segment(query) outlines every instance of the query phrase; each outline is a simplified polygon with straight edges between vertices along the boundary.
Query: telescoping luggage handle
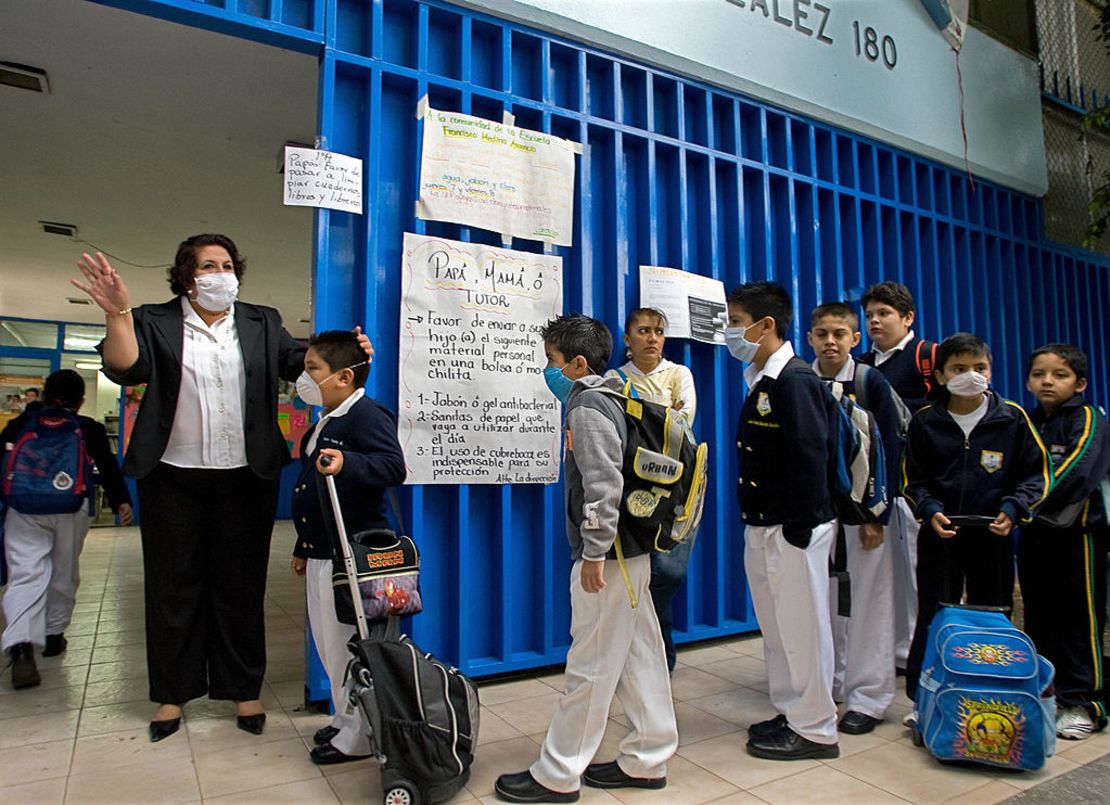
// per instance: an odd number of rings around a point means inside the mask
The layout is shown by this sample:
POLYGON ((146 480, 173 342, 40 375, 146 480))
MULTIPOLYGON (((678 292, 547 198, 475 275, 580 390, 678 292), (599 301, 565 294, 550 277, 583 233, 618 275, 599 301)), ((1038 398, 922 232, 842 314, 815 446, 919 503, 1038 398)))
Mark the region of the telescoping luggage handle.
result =
MULTIPOLYGON (((355 614, 358 632, 360 639, 365 641, 369 636, 369 629, 365 613, 361 604, 361 594, 358 584, 357 570, 344 522, 333 475, 325 473, 324 477, 342 552, 355 614)), ((320 464, 325 467, 329 466, 333 460, 326 454, 320 457, 320 464)))

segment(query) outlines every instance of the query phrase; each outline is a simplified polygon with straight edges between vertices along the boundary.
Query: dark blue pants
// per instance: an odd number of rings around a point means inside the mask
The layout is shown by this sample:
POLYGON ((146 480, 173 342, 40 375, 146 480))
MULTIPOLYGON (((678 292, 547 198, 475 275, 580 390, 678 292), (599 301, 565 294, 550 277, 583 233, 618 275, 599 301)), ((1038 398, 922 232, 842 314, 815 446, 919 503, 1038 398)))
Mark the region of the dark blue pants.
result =
POLYGON ((650 591, 662 634, 669 671, 673 672, 676 662, 676 651, 672 635, 674 615, 673 604, 676 593, 686 579, 690 558, 699 528, 689 539, 668 553, 652 553, 651 558, 651 570, 650 591))

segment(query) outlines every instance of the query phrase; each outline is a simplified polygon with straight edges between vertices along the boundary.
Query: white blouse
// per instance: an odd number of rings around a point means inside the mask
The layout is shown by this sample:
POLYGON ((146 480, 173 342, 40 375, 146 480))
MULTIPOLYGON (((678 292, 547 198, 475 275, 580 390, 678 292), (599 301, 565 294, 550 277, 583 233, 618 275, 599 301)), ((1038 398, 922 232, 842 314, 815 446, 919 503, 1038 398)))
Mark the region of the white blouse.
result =
POLYGON ((244 424, 245 396, 245 369, 232 306, 228 313, 208 326, 193 309, 186 296, 181 295, 184 318, 184 333, 181 382, 173 424, 167 446, 161 460, 175 466, 189 468, 230 469, 247 466, 244 424))

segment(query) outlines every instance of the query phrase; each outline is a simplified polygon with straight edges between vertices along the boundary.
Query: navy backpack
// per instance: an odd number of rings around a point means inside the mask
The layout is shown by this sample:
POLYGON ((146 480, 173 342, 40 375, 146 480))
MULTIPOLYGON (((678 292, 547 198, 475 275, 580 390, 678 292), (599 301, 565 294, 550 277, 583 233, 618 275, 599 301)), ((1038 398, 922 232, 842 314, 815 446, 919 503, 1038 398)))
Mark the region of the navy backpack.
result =
POLYGON ((8 506, 24 514, 60 514, 78 512, 90 499, 93 470, 79 418, 75 413, 60 408, 45 408, 32 413, 4 458, 2 492, 8 506))

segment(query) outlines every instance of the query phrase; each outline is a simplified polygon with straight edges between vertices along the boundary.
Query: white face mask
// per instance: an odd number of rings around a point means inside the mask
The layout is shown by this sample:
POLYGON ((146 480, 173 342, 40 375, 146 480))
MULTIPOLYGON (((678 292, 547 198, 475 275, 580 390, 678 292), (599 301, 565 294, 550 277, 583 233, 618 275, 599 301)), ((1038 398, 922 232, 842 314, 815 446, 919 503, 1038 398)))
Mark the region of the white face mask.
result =
POLYGON ((305 369, 295 382, 296 393, 306 404, 314 406, 324 406, 322 386, 336 376, 345 369, 353 369, 368 362, 363 361, 335 372, 317 383, 305 369))
POLYGON ((986 392, 989 386, 989 380, 983 375, 975 371, 969 371, 958 374, 947 380, 945 386, 950 394, 962 397, 973 397, 978 396, 986 392))
POLYGON ((195 300, 199 306, 208 311, 215 312, 221 312, 230 308, 237 298, 239 284, 238 279, 233 272, 218 272, 220 273, 202 274, 197 276, 194 281, 196 293, 195 300))
POLYGON ((726 328, 724 334, 727 349, 733 357, 745 363, 750 363, 756 357, 763 336, 757 341, 753 342, 747 339, 747 332, 755 326, 758 322, 746 327, 726 328))

